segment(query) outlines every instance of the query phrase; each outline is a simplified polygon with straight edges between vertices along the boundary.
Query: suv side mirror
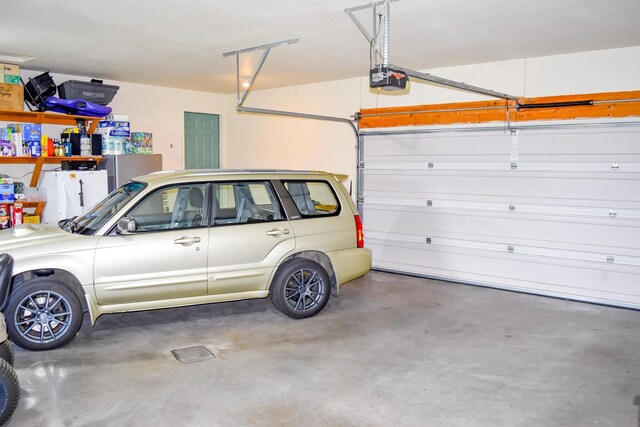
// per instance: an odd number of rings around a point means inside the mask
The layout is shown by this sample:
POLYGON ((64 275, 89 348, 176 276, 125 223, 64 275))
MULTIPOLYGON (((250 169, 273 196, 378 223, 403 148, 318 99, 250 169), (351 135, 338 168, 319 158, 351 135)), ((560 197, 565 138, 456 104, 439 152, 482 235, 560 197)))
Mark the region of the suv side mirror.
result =
POLYGON ((136 221, 130 217, 123 217, 118 221, 117 226, 117 230, 118 234, 128 234, 136 232, 138 228, 136 221))

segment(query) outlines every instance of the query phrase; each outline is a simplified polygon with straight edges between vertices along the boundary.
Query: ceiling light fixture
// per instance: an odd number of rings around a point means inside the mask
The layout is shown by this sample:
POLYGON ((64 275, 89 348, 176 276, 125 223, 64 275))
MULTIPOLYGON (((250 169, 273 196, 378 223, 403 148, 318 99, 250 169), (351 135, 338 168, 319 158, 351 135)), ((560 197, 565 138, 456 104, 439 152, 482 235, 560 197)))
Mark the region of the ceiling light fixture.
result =
POLYGON ((34 59, 36 59, 36 57, 18 54, 0 52, 0 62, 5 62, 19 64, 25 63, 34 59))
POLYGON ((247 89, 251 86, 250 85, 248 77, 242 77, 243 80, 242 85, 243 88, 247 89))

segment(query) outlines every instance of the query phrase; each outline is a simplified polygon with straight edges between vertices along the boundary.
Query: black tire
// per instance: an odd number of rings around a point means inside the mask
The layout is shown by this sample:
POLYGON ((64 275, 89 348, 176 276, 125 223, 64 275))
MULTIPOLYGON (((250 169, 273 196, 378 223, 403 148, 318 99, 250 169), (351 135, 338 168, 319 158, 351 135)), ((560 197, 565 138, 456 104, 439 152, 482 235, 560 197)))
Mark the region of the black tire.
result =
POLYGON ((14 364, 14 352, 12 344, 9 338, 7 340, 1 343, 0 344, 0 357, 1 359, 7 361, 12 367, 14 364))
POLYGON ((25 349, 37 351, 54 349, 64 345, 74 338, 81 326, 83 319, 83 310, 77 295, 60 281, 47 277, 39 277, 27 281, 13 289, 5 313, 8 335, 15 344, 25 349))
POLYGON ((298 319, 311 317, 319 313, 327 304, 330 294, 331 283, 325 268, 313 261, 303 258, 290 260, 279 268, 273 280, 271 288, 271 299, 273 304, 282 313, 292 318, 298 319))
POLYGON ((17 376, 12 366, 8 364, 5 360, 0 360, 0 425, 4 425, 14 413, 19 401, 21 392, 17 376))

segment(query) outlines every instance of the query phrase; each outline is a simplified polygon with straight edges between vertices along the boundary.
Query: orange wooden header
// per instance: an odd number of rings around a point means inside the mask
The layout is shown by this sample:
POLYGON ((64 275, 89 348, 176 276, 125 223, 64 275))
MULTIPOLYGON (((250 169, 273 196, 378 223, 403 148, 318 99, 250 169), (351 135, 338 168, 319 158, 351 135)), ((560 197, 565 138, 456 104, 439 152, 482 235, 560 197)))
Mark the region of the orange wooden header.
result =
POLYGON ((527 98, 521 98, 517 101, 498 100, 413 106, 369 109, 362 109, 360 113, 359 128, 385 128, 390 127, 466 123, 471 124, 510 120, 514 122, 537 120, 554 120, 586 118, 607 118, 640 116, 640 91, 630 91, 626 92, 618 92, 527 98), (518 109, 518 104, 523 105, 573 102, 578 101, 593 101, 593 105, 573 106, 558 106, 530 109, 522 108, 518 109))

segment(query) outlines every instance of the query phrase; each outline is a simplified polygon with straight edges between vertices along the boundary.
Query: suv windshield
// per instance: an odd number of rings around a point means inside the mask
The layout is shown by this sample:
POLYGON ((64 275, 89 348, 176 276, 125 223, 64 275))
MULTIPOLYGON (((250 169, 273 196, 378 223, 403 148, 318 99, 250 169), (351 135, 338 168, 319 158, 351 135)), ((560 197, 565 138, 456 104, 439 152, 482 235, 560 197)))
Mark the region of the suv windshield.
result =
POLYGON ((83 215, 74 219, 64 220, 59 223, 60 227, 69 232, 87 235, 92 235, 99 229, 121 209, 126 204, 146 187, 146 184, 139 182, 129 182, 113 192, 89 211, 83 215))

